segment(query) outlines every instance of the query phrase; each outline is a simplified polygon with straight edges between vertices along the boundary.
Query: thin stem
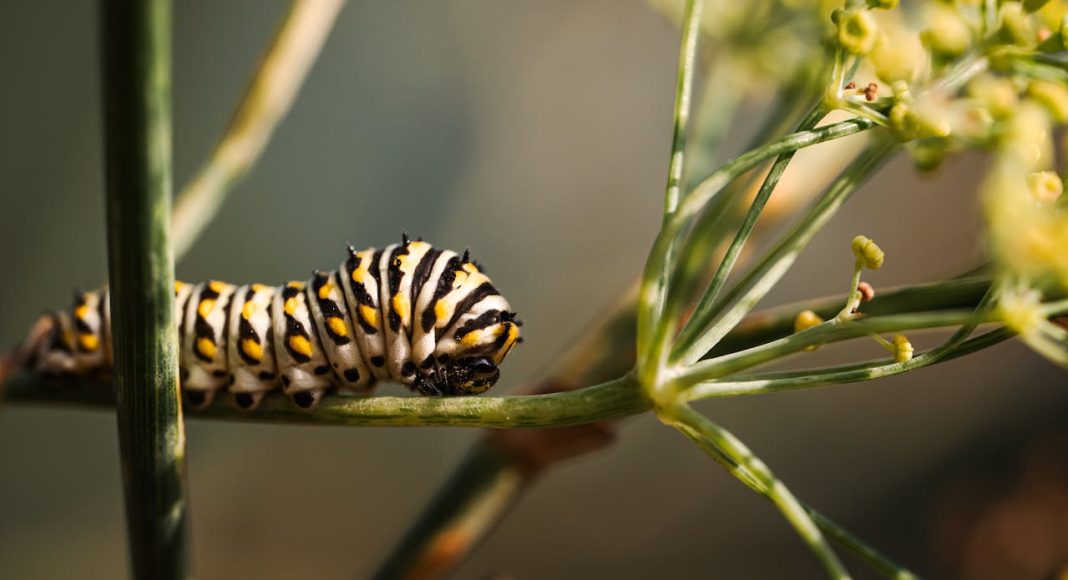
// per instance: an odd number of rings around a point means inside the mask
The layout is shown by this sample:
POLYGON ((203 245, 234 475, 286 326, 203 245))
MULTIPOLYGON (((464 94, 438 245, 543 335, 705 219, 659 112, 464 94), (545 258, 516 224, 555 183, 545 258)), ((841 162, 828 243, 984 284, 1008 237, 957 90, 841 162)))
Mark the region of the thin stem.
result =
MULTIPOLYGON (((978 304, 991 284, 990 279, 985 277, 968 277, 939 282, 879 290, 874 299, 863 304, 862 311, 869 316, 950 309, 973 308, 978 304)), ((759 345, 794 333, 794 321, 798 313, 805 310, 811 310, 824 319, 834 316, 847 296, 839 295, 788 304, 750 314, 729 333, 712 351, 712 357, 759 345)))
MULTIPOLYGON (((687 0, 683 22, 683 32, 680 44, 675 102, 673 118, 673 138, 666 190, 663 223, 668 224, 679 206, 680 184, 683 176, 687 126, 689 118, 695 55, 699 36, 700 14, 703 4, 702 0, 687 0)), ((647 296, 641 296, 641 302, 652 319, 660 318, 665 305, 665 298, 669 290, 669 276, 663 276, 648 288, 647 296)), ((664 324, 654 328, 661 335, 672 332, 664 324)), ((642 320, 640 316, 639 321, 639 336, 641 336, 642 320)), ((670 255, 672 248, 665 248, 666 253, 670 255)))
POLYGON ((860 292, 860 285, 862 274, 864 267, 864 262, 857 258, 854 264, 854 270, 851 280, 851 284, 844 307, 839 312, 835 318, 840 321, 847 321, 853 317, 862 300, 862 296, 860 292))
POLYGON ((299 90, 316 59, 345 0, 293 0, 285 19, 264 55, 239 104, 225 133, 208 159, 177 199, 173 216, 175 255, 179 258, 189 250, 203 230, 215 216, 227 195, 238 181, 244 177, 260 158, 277 126, 289 111, 299 90))
MULTIPOLYGON (((255 412, 241 411, 230 399, 218 400, 206 410, 189 412, 187 416, 250 422, 322 425, 377 426, 445 426, 507 428, 559 427, 620 418, 645 412, 649 407, 630 376, 582 389, 545 395, 493 397, 402 397, 384 396, 364 397, 326 396, 315 411, 300 410, 287 398, 280 395, 268 396, 255 412)), ((7 381, 3 395, 6 403, 66 403, 106 408, 114 404, 107 383, 83 383, 75 385, 51 385, 28 373, 19 373, 7 381)))
POLYGON ((834 385, 857 383, 892 376, 969 354, 992 346, 1013 337, 1014 333, 1004 328, 999 328, 958 344, 950 349, 939 347, 905 362, 899 363, 882 360, 822 369, 812 369, 748 376, 736 380, 699 383, 684 391, 682 395, 685 401, 713 398, 766 394, 834 385))
POLYGON ((886 556, 855 536, 826 516, 807 505, 802 504, 809 515, 816 524, 829 538, 840 546, 852 552, 885 578, 893 580, 917 580, 918 576, 886 556))
POLYGON ((831 578, 849 578, 848 573, 807 511, 780 480, 774 476, 770 469, 730 432, 683 404, 672 408, 662 415, 662 420, 677 429, 693 441, 726 468, 728 472, 771 501, 780 511, 816 556, 831 578))
POLYGON ((643 384, 656 384, 654 377, 660 370, 658 365, 649 363, 663 359, 663 346, 669 333, 658 324, 667 290, 666 281, 670 278, 671 250, 681 230, 724 186, 765 160, 788 152, 857 133, 873 127, 875 123, 862 119, 852 119, 815 129, 792 134, 760 148, 745 153, 727 163, 701 183, 696 190, 685 198, 672 218, 661 230, 654 243, 644 269, 639 298, 638 333, 638 352, 642 354, 639 366, 639 378, 643 384), (660 348, 650 348, 654 338, 654 332, 660 334, 656 341, 660 348))
POLYGON ((677 355, 671 358, 683 364, 690 364, 698 360, 738 324, 742 319, 775 285, 794 263, 800 253, 814 236, 831 218, 855 190, 886 162, 897 143, 885 136, 868 146, 865 150, 844 172, 791 231, 723 298, 713 310, 716 314, 713 322, 705 328, 690 327, 677 338, 677 355))
POLYGON ((171 172, 171 6, 169 0, 105 0, 101 6, 103 83, 104 87, 106 205, 115 380, 114 384, 125 496, 127 528, 132 575, 136 578, 182 578, 188 575, 188 529, 185 490, 184 434, 177 378, 178 346, 173 299, 174 278, 170 234, 171 172))
POLYGON ((737 373, 752 367, 775 360, 811 347, 868 335, 874 333, 936 328, 964 324, 973 320, 986 321, 984 317, 979 317, 971 310, 881 316, 865 318, 840 324, 832 320, 789 336, 749 349, 696 363, 682 370, 676 380, 677 386, 684 387, 737 373))
MULTIPOLYGON (((711 316, 713 304, 733 268, 757 221, 777 185, 797 151, 792 151, 779 156, 775 161, 751 204, 723 258, 720 262, 705 292, 698 302, 691 317, 686 326, 696 325, 701 328, 708 322, 707 318, 711 316)), ((798 132, 809 130, 817 124, 824 114, 821 107, 817 107, 802 120, 797 129, 798 132)))
POLYGON ((678 73, 673 116, 673 139, 665 197, 664 221, 668 220, 678 207, 680 192, 680 185, 683 175, 688 123, 690 116, 695 57, 699 35, 700 19, 704 0, 687 0, 683 20, 683 28, 677 69, 678 73))

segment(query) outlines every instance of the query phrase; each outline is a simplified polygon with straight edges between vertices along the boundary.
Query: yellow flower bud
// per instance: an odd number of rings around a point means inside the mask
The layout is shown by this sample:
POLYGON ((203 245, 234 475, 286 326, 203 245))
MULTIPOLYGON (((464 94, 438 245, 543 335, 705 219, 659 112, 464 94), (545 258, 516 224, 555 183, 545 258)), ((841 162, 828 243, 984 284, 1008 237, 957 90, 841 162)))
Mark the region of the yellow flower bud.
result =
POLYGON ((1028 89, 1028 94, 1036 101, 1046 108, 1055 122, 1060 123, 1068 122, 1068 89, 1061 83, 1043 80, 1033 80, 1028 89))
POLYGON ((877 270, 883 265, 885 254, 873 240, 862 235, 857 235, 852 242, 852 250, 858 262, 868 269, 877 270))
POLYGON ((859 55, 865 55, 872 51, 878 39, 878 27, 872 15, 867 10, 857 10, 855 11, 846 11, 838 13, 837 23, 838 31, 837 37, 839 45, 848 52, 859 55))
POLYGON ((814 327, 825 322, 816 313, 811 310, 804 310, 797 315, 794 322, 794 332, 800 332, 814 327))
POLYGON ((1029 16, 1025 13, 1022 5, 1014 2, 1002 3, 1000 12, 1002 23, 1002 30, 1007 38, 1014 44, 1019 46, 1030 47, 1036 44, 1037 36, 1029 16))
POLYGON ((955 7, 939 4, 934 4, 928 12, 926 20, 927 27, 921 34, 922 41, 936 55, 947 58, 959 56, 968 50, 972 43, 972 32, 955 7))
POLYGON ((894 347, 895 362, 900 363, 907 362, 913 358, 914 351, 914 347, 905 335, 900 334, 893 336, 892 343, 894 347))
POLYGON ((1021 104, 1007 121, 1001 135, 1001 147, 1005 152, 1013 154, 1021 161, 1034 167, 1039 164, 1042 159, 1051 159, 1050 126, 1050 119, 1044 108, 1033 101, 1027 100, 1021 104))
POLYGON ((993 117, 999 119, 1010 115, 1015 109, 1018 103, 1017 89, 1009 79, 988 74, 979 76, 968 85, 967 91, 970 96, 984 105, 993 117))
POLYGON ((1034 172, 1029 175, 1027 180, 1031 193, 1036 200, 1043 203, 1051 203, 1057 200, 1063 192, 1063 184, 1061 178, 1055 173, 1051 171, 1034 172))
POLYGON ((944 117, 941 110, 929 103, 917 105, 902 102, 892 106, 889 117, 890 125, 898 134, 901 139, 908 140, 931 137, 948 137, 952 131, 952 127, 948 119, 944 117))
POLYGON ((917 36, 909 33, 899 26, 887 29, 878 36, 878 40, 869 56, 869 60, 878 76, 885 81, 892 83, 899 81, 913 81, 926 63, 926 55, 923 47, 917 36))
POLYGON ((1040 294, 1036 290, 1025 288, 1004 289, 998 304, 998 315, 1007 327, 1021 335, 1025 335, 1039 328, 1045 320, 1045 316, 1042 311, 1040 294))

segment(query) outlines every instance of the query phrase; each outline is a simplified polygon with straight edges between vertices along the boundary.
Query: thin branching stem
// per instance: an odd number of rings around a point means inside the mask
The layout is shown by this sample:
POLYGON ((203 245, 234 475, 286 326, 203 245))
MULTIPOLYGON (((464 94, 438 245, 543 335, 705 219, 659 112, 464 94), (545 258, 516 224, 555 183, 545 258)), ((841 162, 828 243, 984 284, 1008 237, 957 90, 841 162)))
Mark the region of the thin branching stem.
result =
POLYGON ((698 188, 684 199, 670 221, 662 227, 650 252, 643 274, 639 297, 638 332, 638 353, 644 353, 638 364, 639 378, 643 384, 654 385, 661 368, 658 363, 663 360, 670 330, 660 327, 659 313, 663 312, 664 300, 667 291, 666 282, 670 278, 672 265, 670 259, 671 249, 684 226, 725 186, 763 161, 791 151, 861 132, 874 126, 873 122, 863 119, 852 119, 815 129, 794 133, 760 148, 744 153, 726 164, 702 182, 698 188))
MULTIPOLYGON (((686 326, 696 325, 700 327, 707 323, 712 314, 715 301, 719 294, 755 226, 758 219, 796 152, 792 151, 780 156, 775 160, 739 226, 735 235, 712 277, 706 290, 699 300, 686 326)), ((824 115, 822 107, 818 107, 805 116, 797 128, 798 132, 812 129, 824 115)))
POLYGON ((712 398, 765 394, 826 386, 857 383, 892 376, 962 356, 994 345, 1015 336, 1012 332, 1003 327, 956 344, 951 348, 940 347, 901 363, 883 360, 833 367, 748 376, 735 380, 714 381, 696 384, 683 392, 682 398, 687 401, 712 398))
POLYGON ((185 443, 178 384, 178 347, 173 300, 173 257, 170 242, 171 165, 171 61, 170 42, 171 8, 169 0, 105 0, 101 5, 103 80, 104 89, 106 202, 109 271, 115 377, 114 388, 122 464, 131 572, 135 578, 185 578, 188 574, 188 531, 185 487, 185 443))
POLYGON ((690 115, 697 45, 700 34, 700 23, 703 0, 686 0, 677 71, 677 82, 673 115, 673 139, 665 196, 664 221, 668 220, 678 207, 680 192, 680 186, 683 176, 688 124, 690 115))
MULTIPOLYGON (((689 119, 695 59, 699 32, 702 0, 687 0, 684 14, 677 72, 677 82, 673 115, 673 138, 665 196, 664 210, 662 219, 665 226, 670 222, 679 205, 680 189, 685 167, 685 156, 687 129, 689 119)), ((642 298, 642 304, 648 304, 648 319, 660 319, 666 305, 670 304, 665 299, 669 291, 669 278, 665 276, 657 280, 655 285, 649 287, 646 293, 651 296, 642 298)), ((662 324, 651 331, 658 333, 658 337, 652 340, 661 340, 664 335, 673 331, 662 324)), ((642 318, 639 316, 639 337, 642 333, 642 318)), ((665 250, 670 253, 671 248, 665 250)))
POLYGON ((885 163, 896 146, 896 142, 881 134, 842 174, 815 203, 807 215, 746 274, 712 309, 712 321, 703 327, 689 326, 677 339, 673 360, 683 364, 690 364, 698 360, 735 327, 754 306, 767 294, 789 269, 814 235, 825 225, 856 189, 860 187, 873 173, 885 163))
POLYGON ((211 222, 234 185, 247 174, 261 156, 276 128, 291 108, 298 92, 317 57, 345 0, 294 0, 282 24, 264 55, 239 104, 226 131, 209 158, 177 198, 173 214, 175 255, 180 258, 190 249, 205 227, 211 222))
POLYGON ((820 530, 803 506, 790 491, 748 447, 731 433, 686 405, 682 404, 660 412, 661 420, 674 427, 693 441, 703 450, 719 462, 731 474, 768 499, 776 506, 813 552, 832 578, 849 578, 848 573, 820 530))
POLYGON ((780 339, 741 351, 698 362, 681 371, 675 381, 677 386, 684 387, 731 375, 784 357, 812 347, 859 337, 865 337, 873 333, 879 333, 940 328, 965 324, 975 320, 982 322, 987 321, 985 317, 970 310, 950 310, 941 312, 929 312, 871 317, 843 323, 831 320, 814 327, 780 339))

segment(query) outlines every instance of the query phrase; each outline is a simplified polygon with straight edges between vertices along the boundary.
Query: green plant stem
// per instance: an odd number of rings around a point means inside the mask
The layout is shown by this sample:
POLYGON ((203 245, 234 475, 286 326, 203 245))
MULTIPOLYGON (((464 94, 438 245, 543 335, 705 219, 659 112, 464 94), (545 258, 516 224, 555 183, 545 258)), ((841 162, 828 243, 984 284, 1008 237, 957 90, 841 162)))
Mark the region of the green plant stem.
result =
MULTIPOLYGON (((792 151, 780 156, 775 160, 737 230, 735 235, 712 277, 706 290, 699 300, 686 326, 694 325, 701 327, 708 323, 712 313, 712 308, 719 293, 736 263, 742 250, 754 228, 759 217, 796 152, 792 151)), ((811 130, 824 115, 823 109, 818 107, 805 116, 797 128, 797 132, 811 130)))
POLYGON ((110 292, 115 373, 114 387, 125 494, 127 529, 132 573, 135 578, 184 578, 189 574, 187 505, 185 490, 184 434, 177 377, 178 349, 173 298, 174 278, 170 234, 171 173, 171 64, 170 41, 171 7, 169 0, 104 0, 101 11, 105 133, 105 168, 110 292))
MULTIPOLYGON (((970 308, 976 307, 992 283, 989 277, 968 277, 939 282, 879 290, 874 299, 861 305, 861 311, 868 316, 939 310, 970 308)), ((837 313, 846 298, 845 294, 793 303, 764 310, 749 315, 732 330, 711 352, 709 356, 713 357, 763 344, 794 333, 794 321, 798 313, 805 310, 812 310, 823 319, 829 319, 837 313)))
POLYGON ((661 420, 683 433, 725 468, 728 472, 771 501, 782 513, 813 552, 832 578, 849 578, 848 573, 806 510, 787 488, 758 457, 751 452, 746 445, 731 433, 692 409, 687 405, 683 404, 660 412, 661 420))
MULTIPOLYGON (((683 31, 680 44, 675 101, 673 116, 673 137, 662 220, 665 225, 670 222, 679 205, 680 187, 685 165, 686 134, 689 116, 696 49, 699 36, 700 14, 703 3, 701 0, 687 0, 683 20, 683 31)), ((669 291, 668 276, 658 279, 646 292, 652 295, 648 300, 643 297, 642 302, 650 304, 652 318, 658 318, 663 311, 666 296, 669 291)), ((661 337, 672 332, 671 328, 661 324, 653 330, 661 337)), ((642 320, 639 316, 639 336, 641 336, 642 320)), ((671 248, 665 250, 670 254, 671 248)))
POLYGON ((883 134, 859 156, 815 203, 806 216, 777 244, 764 257, 728 294, 721 299, 713 309, 713 322, 701 328, 689 326, 677 339, 673 360, 685 365, 697 361, 737 325, 744 317, 774 286, 789 269, 814 235, 825 225, 856 189, 886 162, 897 146, 894 140, 883 134))
POLYGON ((975 320, 982 322, 987 320, 969 310, 951 310, 942 312, 918 313, 872 317, 840 323, 832 320, 811 328, 768 343, 712 359, 701 361, 681 370, 674 383, 683 388, 699 383, 731 375, 812 347, 878 333, 937 328, 965 324, 975 320))
POLYGON ((840 546, 847 549, 862 560, 883 577, 892 580, 917 580, 918 576, 878 551, 840 526, 829 518, 806 504, 802 503, 804 508, 815 523, 829 538, 840 546))
POLYGON ((643 272, 639 298, 638 331, 638 352, 642 354, 638 363, 639 380, 645 385, 654 385, 661 370, 659 363, 664 359, 664 347, 671 330, 660 324, 659 316, 664 310, 664 298, 668 289, 665 282, 670 278, 670 250, 683 227, 727 184, 765 160, 788 152, 857 133, 871 128, 875 124, 866 119, 852 119, 808 131, 792 134, 758 149, 743 154, 726 164, 708 178, 692 193, 684 199, 670 221, 662 228, 655 241, 643 272), (655 343, 659 348, 650 348, 655 343))
POLYGON ((698 383, 684 391, 682 396, 687 401, 712 398, 765 394, 833 385, 856 383, 892 376, 969 354, 995 345, 1014 336, 1012 332, 1004 328, 1000 328, 954 345, 950 348, 940 347, 901 363, 883 360, 826 368, 747 376, 735 380, 698 383))
POLYGON ((203 230, 215 216, 229 192, 250 170, 262 155, 275 129, 291 108, 298 92, 317 57, 345 0, 293 0, 282 24, 260 62, 225 132, 210 157, 201 167, 176 200, 173 217, 175 255, 180 259, 192 246, 203 230))
POLYGON ((668 220, 679 205, 680 187, 683 175, 688 123, 690 115, 695 60, 697 44, 700 36, 699 31, 703 0, 686 0, 684 13, 677 71, 677 80, 673 116, 673 140, 665 196, 664 221, 668 220))
MULTIPOLYGON (((649 407, 630 376, 582 389, 545 395, 495 397, 409 397, 377 396, 371 397, 327 396, 313 412, 298 409, 287 397, 276 394, 266 397, 255 412, 241 411, 230 399, 218 400, 208 408, 200 411, 189 410, 188 416, 251 422, 322 425, 381 426, 446 426, 508 428, 528 428, 559 427, 620 418, 646 411, 649 407)), ((109 383, 80 383, 76 385, 51 385, 24 371, 15 375, 5 383, 4 398, 8 403, 61 403, 109 408, 115 402, 108 395, 109 383)))

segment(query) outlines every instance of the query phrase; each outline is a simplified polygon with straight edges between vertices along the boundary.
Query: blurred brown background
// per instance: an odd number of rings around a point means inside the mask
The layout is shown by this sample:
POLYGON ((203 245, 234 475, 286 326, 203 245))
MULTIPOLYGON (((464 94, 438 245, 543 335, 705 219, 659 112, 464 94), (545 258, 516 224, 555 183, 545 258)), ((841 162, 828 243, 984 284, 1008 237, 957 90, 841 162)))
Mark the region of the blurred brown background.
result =
MULTIPOLYGON (((250 179, 242 183, 188 257, 177 265, 179 278, 279 282, 339 263, 346 241, 361 246, 390 244, 404 229, 447 248, 470 247, 524 318, 527 342, 509 359, 498 395, 536 376, 607 302, 638 274, 658 223, 669 142, 677 32, 639 1, 414 1, 349 2, 302 94, 250 179)), ((709 403, 701 408, 748 442, 800 496, 923 574, 983 578, 1049 575, 1068 514, 1065 472, 1068 395, 1064 374, 1018 345, 1005 345, 967 359, 869 384, 709 403), (986 509, 1018 490, 1036 487, 1005 507, 986 509), (1015 566, 1020 549, 1035 568, 1015 566)), ((194 420, 186 423, 197 571, 202 578, 361 577, 373 569, 479 433, 460 429, 355 429, 239 425, 194 420)), ((518 578, 821 577, 821 569, 772 506, 737 484, 682 437, 646 416, 627 425, 612 450, 580 460, 544 479, 457 575, 465 579, 505 572, 518 578)), ((13 345, 42 308, 67 304, 72 286, 94 287, 106 279, 96 16, 90 3, 7 3, 0 19, 0 258, 0 344, 13 345)), ((122 577, 126 563, 115 423, 111 413, 11 406, 0 411, 0 576, 7 578, 122 577)), ((844 291, 850 275, 849 239, 863 231, 888 251, 887 267, 869 277, 878 287, 953 275, 981 254, 975 188, 982 159, 955 159, 934 179, 919 179, 904 161, 892 164, 821 233, 768 304, 844 291)), ((180 187, 210 150, 285 8, 285 1, 176 2, 174 41, 175 180, 180 187)), ((739 119, 739 136, 755 123, 755 106, 739 119)), ((865 343, 855 352, 877 357, 879 347, 865 343)))

